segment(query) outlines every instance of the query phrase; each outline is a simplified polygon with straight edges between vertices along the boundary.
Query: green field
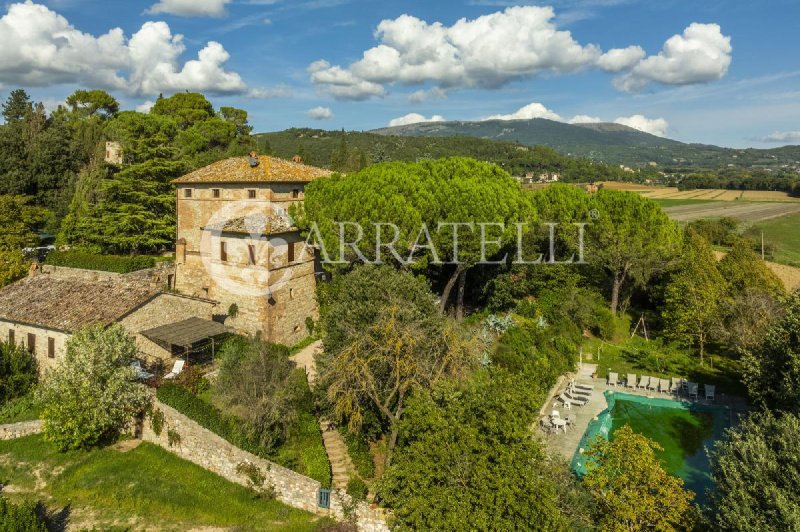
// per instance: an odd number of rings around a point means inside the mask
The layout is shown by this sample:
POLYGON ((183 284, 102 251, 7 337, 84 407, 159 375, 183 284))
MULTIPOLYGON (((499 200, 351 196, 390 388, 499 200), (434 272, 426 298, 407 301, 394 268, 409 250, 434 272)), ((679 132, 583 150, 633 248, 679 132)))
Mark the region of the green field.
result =
POLYGON ((3 493, 13 500, 25 499, 43 502, 54 522, 69 522, 69 529, 116 530, 142 529, 183 530, 211 527, 230 527, 239 530, 269 530, 308 531, 319 530, 330 522, 309 513, 286 506, 277 501, 256 498, 250 490, 226 480, 151 444, 144 443, 124 453, 112 448, 88 451, 59 453, 39 435, 10 441, 0 441, 0 475, 4 486, 3 493))
POLYGON ((748 236, 760 240, 760 231, 764 231, 765 244, 773 246, 773 261, 791 266, 800 267, 800 214, 796 214, 756 223, 747 232, 748 236))

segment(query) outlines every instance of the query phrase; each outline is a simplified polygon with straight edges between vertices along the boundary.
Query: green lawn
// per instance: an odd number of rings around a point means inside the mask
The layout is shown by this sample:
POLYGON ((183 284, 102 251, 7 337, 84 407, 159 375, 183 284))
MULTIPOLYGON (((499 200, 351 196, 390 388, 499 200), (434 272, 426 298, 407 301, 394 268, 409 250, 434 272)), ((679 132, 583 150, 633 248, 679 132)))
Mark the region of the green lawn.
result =
POLYGON ((800 214, 795 214, 757 223, 746 231, 747 235, 760 241, 760 231, 764 231, 765 242, 774 246, 773 258, 774 262, 800 267, 800 214))
POLYGON ((718 385, 719 390, 730 394, 744 396, 745 391, 740 381, 740 360, 724 355, 706 352, 705 364, 700 365, 699 355, 693 350, 686 350, 669 346, 664 346, 652 341, 648 343, 642 338, 636 337, 616 345, 594 338, 585 341, 582 347, 584 362, 597 364, 598 377, 606 378, 609 371, 618 373, 621 379, 625 379, 628 373, 633 373, 640 377, 644 375, 661 378, 684 377, 694 382, 718 385))
POLYGON ((136 529, 183 530, 201 527, 234 527, 238 530, 267 530, 310 531, 322 529, 329 521, 273 500, 256 499, 252 492, 175 456, 156 446, 146 443, 124 453, 112 448, 89 451, 59 453, 38 435, 10 441, 0 441, 0 476, 6 495, 13 499, 41 500, 52 513, 68 513, 70 529, 136 529))

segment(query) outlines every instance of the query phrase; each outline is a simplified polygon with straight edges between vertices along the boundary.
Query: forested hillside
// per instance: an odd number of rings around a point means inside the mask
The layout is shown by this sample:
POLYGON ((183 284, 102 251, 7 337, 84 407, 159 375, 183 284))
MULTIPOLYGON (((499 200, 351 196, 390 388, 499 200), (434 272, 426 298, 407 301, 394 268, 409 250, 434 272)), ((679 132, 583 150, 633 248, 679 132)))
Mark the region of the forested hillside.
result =
MULTIPOLYGON (((196 168, 229 156, 244 154, 254 146, 245 111, 229 107, 216 110, 202 94, 180 93, 168 98, 159 98, 149 113, 119 110, 119 103, 108 93, 98 90, 78 90, 67 98, 65 104, 48 115, 43 104, 33 102, 23 89, 12 92, 3 106, 4 125, 0 125, 0 196, 19 197, 14 202, 32 209, 26 218, 38 221, 26 229, 34 232, 43 230, 58 237, 56 242, 106 253, 156 252, 170 247, 174 238, 174 194, 171 180, 196 168), (105 160, 105 141, 117 141, 122 147, 123 165, 108 164, 105 160)), ((28 239, 28 246, 37 243, 28 239)))
POLYGON ((703 144, 689 144, 653 135, 619 124, 569 124, 540 118, 527 120, 493 120, 469 122, 437 122, 413 124, 375 130, 378 134, 390 136, 437 137, 468 136, 486 139, 512 141, 527 145, 548 145, 563 154, 590 158, 594 161, 635 166, 644 166, 654 162, 665 167, 716 168, 731 166, 739 168, 787 168, 800 169, 800 146, 789 146, 772 149, 735 149, 703 144))
POLYGON ((385 136, 367 132, 351 132, 293 128, 283 131, 256 135, 260 150, 270 152, 279 157, 289 158, 299 153, 308 164, 347 172, 356 171, 370 164, 394 161, 410 162, 454 156, 465 156, 497 164, 513 175, 524 176, 531 172, 537 179, 542 172, 559 173, 564 181, 587 182, 601 180, 636 181, 657 177, 658 173, 652 168, 630 171, 626 171, 618 166, 593 162, 588 159, 565 156, 546 146, 527 146, 513 142, 503 142, 463 136, 459 137, 413 137, 385 136))

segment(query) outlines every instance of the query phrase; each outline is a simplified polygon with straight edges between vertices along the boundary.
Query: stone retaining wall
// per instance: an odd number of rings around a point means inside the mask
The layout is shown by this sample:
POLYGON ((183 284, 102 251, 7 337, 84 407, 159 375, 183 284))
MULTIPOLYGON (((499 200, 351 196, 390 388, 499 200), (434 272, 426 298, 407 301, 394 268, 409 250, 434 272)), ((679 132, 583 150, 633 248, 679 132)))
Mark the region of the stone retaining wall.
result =
POLYGON ((33 420, 4 425, 0 425, 0 440, 9 440, 42 433, 43 420, 33 420))
POLYGON ((346 519, 349 512, 356 517, 358 529, 364 532, 378 532, 389 531, 381 513, 370 508, 364 503, 360 503, 350 512, 344 511, 351 499, 342 491, 331 493, 331 510, 318 509, 318 500, 321 484, 317 481, 240 449, 169 406, 154 399, 153 410, 160 410, 164 417, 164 425, 159 436, 154 433, 150 417, 144 421, 141 436, 142 440, 156 444, 185 459, 240 485, 249 486, 247 475, 237 472, 237 466, 245 461, 254 465, 266 476, 267 483, 274 487, 277 499, 287 505, 321 515, 329 514, 336 519, 346 519), (180 442, 169 445, 169 432, 178 435, 180 442))

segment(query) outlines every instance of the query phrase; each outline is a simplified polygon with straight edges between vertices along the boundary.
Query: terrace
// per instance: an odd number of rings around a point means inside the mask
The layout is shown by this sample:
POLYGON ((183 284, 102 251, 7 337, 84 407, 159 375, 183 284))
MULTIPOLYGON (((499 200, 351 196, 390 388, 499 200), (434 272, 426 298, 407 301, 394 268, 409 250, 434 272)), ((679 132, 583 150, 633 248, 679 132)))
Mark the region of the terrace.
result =
POLYGON ((732 426, 747 409, 746 401, 739 397, 717 392, 713 401, 705 399, 703 387, 699 387, 698 399, 690 399, 684 392, 674 395, 656 390, 629 386, 623 381, 614 386, 608 384, 607 378, 593 378, 597 371, 595 364, 582 364, 577 373, 562 376, 540 413, 542 420, 557 411, 562 419, 570 418, 568 424, 555 430, 546 431, 538 426, 536 433, 554 454, 562 456, 579 475, 585 473, 585 465, 581 459, 582 451, 588 447, 597 435, 612 439, 614 430, 628 423, 636 431, 658 442, 665 450, 659 454, 668 472, 685 479, 687 487, 698 493, 698 500, 702 500, 708 483, 708 465, 704 448, 723 436, 725 428, 732 426), (558 397, 573 382, 595 387, 583 394, 588 400, 584 406, 572 405, 568 409, 558 397))

